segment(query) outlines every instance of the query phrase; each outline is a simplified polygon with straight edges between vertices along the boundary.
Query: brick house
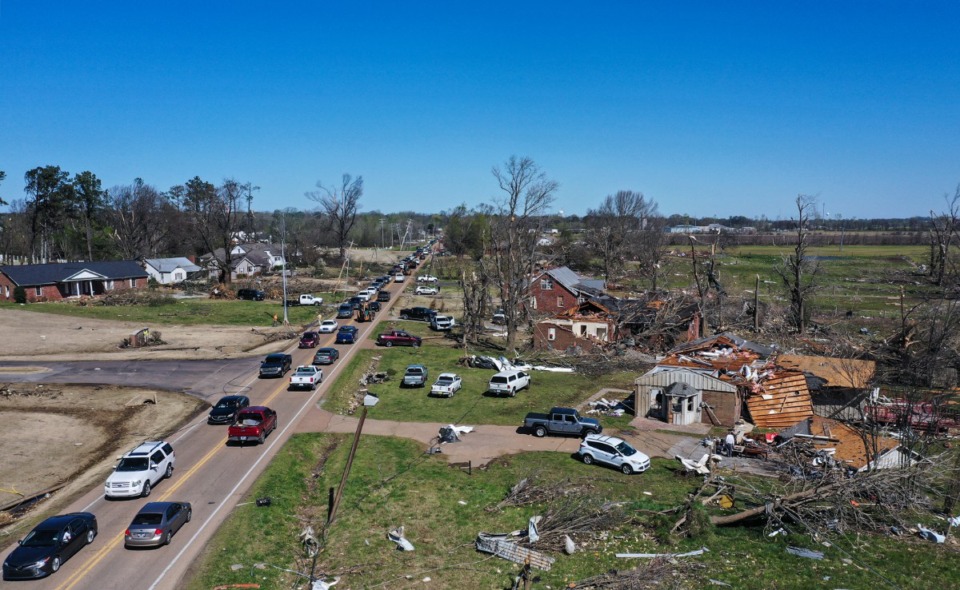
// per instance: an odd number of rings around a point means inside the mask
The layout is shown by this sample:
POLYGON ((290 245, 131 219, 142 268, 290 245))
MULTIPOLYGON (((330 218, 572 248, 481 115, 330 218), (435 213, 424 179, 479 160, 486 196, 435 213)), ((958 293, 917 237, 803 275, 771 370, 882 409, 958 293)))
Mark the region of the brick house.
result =
POLYGON ((567 267, 558 267, 545 270, 533 277, 529 283, 527 305, 529 310, 537 315, 554 316, 562 312, 575 307, 584 302, 590 297, 601 295, 605 288, 605 281, 597 279, 584 279, 567 267))
MULTIPOLYGON (((249 243, 247 244, 236 244, 231 249, 231 280, 235 280, 240 277, 258 275, 271 270, 284 264, 283 258, 280 254, 282 248, 277 244, 249 243)), ((219 269, 213 259, 225 260, 224 248, 218 248, 215 252, 207 254, 201 257, 199 264, 207 269, 209 278, 215 280, 219 278, 219 269)))
POLYGON ((550 318, 543 319, 534 325, 534 347, 538 350, 551 350, 588 352, 598 346, 602 346, 614 341, 617 335, 616 317, 614 313, 596 300, 589 300, 578 304, 550 318))
POLYGON ((98 295, 126 289, 141 289, 147 287, 148 275, 137 261, 125 261, 78 262, 0 266, 0 299, 13 301, 15 287, 23 287, 28 302, 52 301, 98 295))

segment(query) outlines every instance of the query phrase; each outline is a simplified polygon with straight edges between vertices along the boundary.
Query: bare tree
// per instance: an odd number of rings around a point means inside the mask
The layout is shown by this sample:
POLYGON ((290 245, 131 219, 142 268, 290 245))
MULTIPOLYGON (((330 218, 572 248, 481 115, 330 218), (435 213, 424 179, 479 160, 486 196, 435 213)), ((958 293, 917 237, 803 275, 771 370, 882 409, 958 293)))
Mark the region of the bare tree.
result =
POLYGON ((363 194, 363 179, 361 175, 354 179, 348 174, 343 174, 340 187, 326 187, 318 180, 317 185, 319 191, 307 192, 306 196, 312 200, 319 203, 334 233, 339 250, 341 260, 346 259, 346 249, 350 232, 356 221, 360 198, 363 194))
POLYGON ((658 215, 658 207, 654 201, 646 199, 641 192, 622 190, 613 195, 608 195, 597 209, 588 211, 586 222, 589 229, 588 239, 595 252, 599 257, 603 266, 604 278, 609 281, 615 274, 623 270, 626 260, 633 257, 636 252, 635 246, 639 245, 638 235, 644 231, 651 218, 658 215))
POLYGON ((232 252, 233 240, 243 221, 242 204, 253 190, 250 184, 242 184, 232 179, 225 180, 219 188, 195 176, 183 186, 171 188, 171 194, 177 195, 181 198, 183 207, 190 219, 194 230, 206 249, 214 254, 210 262, 218 269, 220 283, 231 283, 232 252), (222 258, 215 253, 221 247, 223 251, 222 258))
POLYGON ((489 289, 488 278, 485 273, 472 269, 461 267, 460 285, 462 289, 464 306, 462 323, 464 331, 464 342, 469 343, 477 343, 483 330, 484 320, 487 316, 487 311, 489 295, 489 289))
POLYGON ((788 292, 790 301, 790 322, 799 334, 805 333, 810 312, 809 306, 812 295, 818 287, 817 281, 820 268, 818 262, 807 254, 810 233, 808 227, 811 211, 815 211, 816 198, 806 195, 798 195, 795 201, 798 212, 796 231, 796 241, 793 254, 784 258, 781 264, 775 267, 775 271, 781 279, 788 292))
POLYGON ((100 179, 90 171, 85 171, 75 175, 72 182, 78 216, 83 226, 83 232, 85 240, 88 260, 94 260, 93 245, 94 223, 105 203, 106 192, 102 190, 100 179))
POLYGON ((160 254, 167 239, 170 235, 172 225, 176 222, 177 212, 166 196, 150 185, 145 184, 142 179, 136 178, 132 185, 115 186, 107 192, 106 221, 110 227, 113 240, 123 257, 127 259, 155 256, 160 254))
POLYGON ((497 290, 506 317, 507 337, 506 347, 510 352, 515 350, 519 315, 518 311, 524 308, 524 299, 534 268, 537 240, 543 225, 543 216, 549 209, 559 184, 549 178, 531 158, 511 156, 502 169, 494 167, 491 172, 505 196, 495 201, 495 216, 491 219, 489 247, 492 255, 484 258, 482 268, 497 290))
POLYGON ((945 196, 947 207, 946 211, 939 213, 930 212, 931 224, 931 233, 930 270, 931 276, 937 286, 944 286, 951 254, 951 249, 955 242, 960 225, 960 186, 958 186, 952 198, 945 196))

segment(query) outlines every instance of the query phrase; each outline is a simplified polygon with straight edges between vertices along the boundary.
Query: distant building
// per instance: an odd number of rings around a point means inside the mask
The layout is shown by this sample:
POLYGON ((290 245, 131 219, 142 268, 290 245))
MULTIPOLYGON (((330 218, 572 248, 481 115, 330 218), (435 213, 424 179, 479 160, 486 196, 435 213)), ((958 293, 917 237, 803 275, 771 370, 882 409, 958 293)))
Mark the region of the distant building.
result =
POLYGON ((27 301, 34 302, 51 301, 101 295, 114 291, 143 288, 147 286, 148 274, 136 261, 101 261, 97 262, 78 262, 20 265, 8 265, 0 267, 0 298, 10 301, 14 300, 14 291, 18 286, 24 289, 27 301))
POLYGON ((180 283, 195 276, 203 270, 201 267, 193 263, 189 258, 183 257, 171 258, 143 259, 143 266, 148 275, 159 283, 164 285, 180 283))

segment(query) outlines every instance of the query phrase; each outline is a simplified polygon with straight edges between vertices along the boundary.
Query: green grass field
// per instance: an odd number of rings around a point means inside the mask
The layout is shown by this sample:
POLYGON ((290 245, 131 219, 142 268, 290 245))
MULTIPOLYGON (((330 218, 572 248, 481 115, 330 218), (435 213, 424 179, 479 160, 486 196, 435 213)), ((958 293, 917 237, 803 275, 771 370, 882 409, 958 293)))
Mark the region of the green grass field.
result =
MULTIPOLYGON (((651 469, 642 475, 625 476, 614 470, 584 465, 565 453, 531 453, 506 457, 470 474, 447 466, 442 457, 426 455, 418 444, 407 440, 369 436, 362 439, 339 511, 317 562, 317 572, 346 576, 339 584, 347 588, 507 588, 520 566, 475 550, 473 543, 478 531, 502 532, 525 528, 528 517, 542 513, 557 502, 491 510, 517 481, 527 476, 543 482, 567 481, 566 486, 590 485, 590 495, 602 501, 625 502, 626 515, 621 525, 603 535, 576 536, 581 550, 570 556, 551 551, 556 560, 550 572, 537 572, 541 581, 534 588, 560 588, 571 582, 612 570, 641 566, 645 560, 617 559, 616 552, 681 552, 707 547, 710 552, 690 559, 698 566, 677 588, 711 587, 711 579, 745 590, 836 588, 873 590, 877 588, 953 588, 960 577, 960 564, 953 549, 912 538, 875 535, 830 538, 830 547, 797 535, 766 537, 761 527, 707 528, 695 538, 670 539, 667 533, 676 517, 653 513, 679 505, 700 480, 676 476, 672 461, 655 460, 651 469), (387 531, 402 524, 416 551, 400 552, 386 537, 387 531), (824 560, 803 559, 785 553, 788 544, 823 551, 824 560)), ((223 584, 260 583, 262 588, 291 588, 298 576, 282 570, 310 570, 297 536, 308 523, 319 533, 326 518, 327 491, 338 484, 353 436, 306 434, 293 437, 209 544, 188 588, 202 590, 223 584), (270 508, 255 507, 251 500, 265 495, 273 499, 270 508)))

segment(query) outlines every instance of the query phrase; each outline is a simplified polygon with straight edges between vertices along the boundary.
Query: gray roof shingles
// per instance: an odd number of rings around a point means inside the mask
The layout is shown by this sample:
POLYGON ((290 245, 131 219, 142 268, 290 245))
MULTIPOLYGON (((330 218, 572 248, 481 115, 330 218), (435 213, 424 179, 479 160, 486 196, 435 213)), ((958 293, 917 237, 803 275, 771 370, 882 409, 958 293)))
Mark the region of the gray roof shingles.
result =
POLYGON ((102 261, 58 263, 23 265, 10 265, 0 266, 0 271, 4 274, 15 284, 19 286, 33 286, 59 283, 74 275, 85 270, 101 275, 108 279, 113 280, 135 278, 147 278, 147 274, 136 261, 102 261))

